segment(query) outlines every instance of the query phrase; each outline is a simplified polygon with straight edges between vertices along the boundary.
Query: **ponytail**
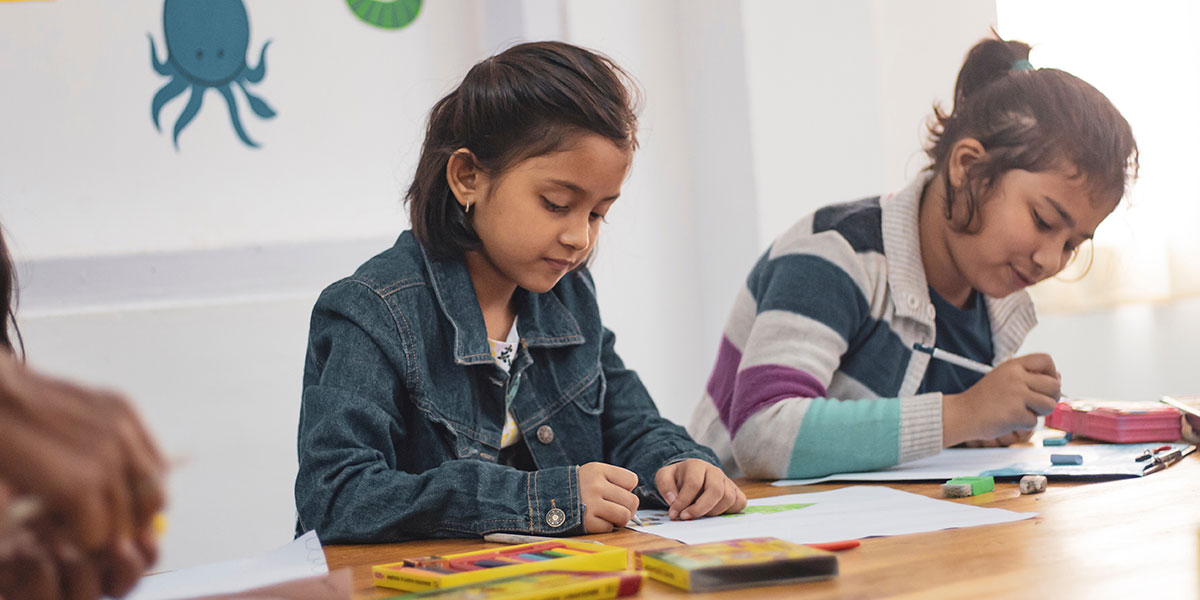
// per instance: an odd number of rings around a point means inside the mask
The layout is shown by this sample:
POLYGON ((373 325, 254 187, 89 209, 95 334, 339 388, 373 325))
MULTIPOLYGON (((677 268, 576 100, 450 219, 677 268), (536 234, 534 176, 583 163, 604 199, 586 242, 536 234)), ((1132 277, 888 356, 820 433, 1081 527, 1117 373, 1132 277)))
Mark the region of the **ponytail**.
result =
POLYGON ((1030 45, 1021 42, 985 38, 969 51, 956 81, 953 110, 948 113, 935 104, 926 152, 932 162, 928 169, 947 179, 945 215, 959 231, 977 231, 979 207, 1005 172, 1016 169, 1037 172, 1062 169, 1069 176, 1082 178, 1096 197, 1115 202, 1124 196, 1129 182, 1136 177, 1138 151, 1129 123, 1103 94, 1079 78, 1058 69, 1034 69, 1029 62, 1030 45), (956 142, 970 137, 981 143, 986 154, 968 168, 963 186, 956 190, 948 181, 948 161, 956 142))

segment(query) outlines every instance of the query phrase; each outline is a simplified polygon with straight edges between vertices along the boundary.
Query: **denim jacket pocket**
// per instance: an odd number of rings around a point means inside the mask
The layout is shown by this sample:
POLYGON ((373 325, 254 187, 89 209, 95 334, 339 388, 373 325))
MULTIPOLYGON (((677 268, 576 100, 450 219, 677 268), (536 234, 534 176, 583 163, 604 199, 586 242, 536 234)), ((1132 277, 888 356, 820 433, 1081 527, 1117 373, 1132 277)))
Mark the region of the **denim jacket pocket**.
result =
POLYGON ((606 378, 602 368, 598 368, 595 377, 585 385, 583 389, 571 398, 572 403, 587 415, 600 415, 604 410, 607 387, 606 378))

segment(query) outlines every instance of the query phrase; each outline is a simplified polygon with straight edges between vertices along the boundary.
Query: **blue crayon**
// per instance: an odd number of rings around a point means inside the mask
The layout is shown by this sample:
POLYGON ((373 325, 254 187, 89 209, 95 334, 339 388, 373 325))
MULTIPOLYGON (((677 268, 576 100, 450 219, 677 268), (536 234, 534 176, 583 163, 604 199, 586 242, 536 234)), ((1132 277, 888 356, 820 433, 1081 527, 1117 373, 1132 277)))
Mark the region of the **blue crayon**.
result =
POLYGON ((1083 465, 1083 459, 1082 455, 1074 454, 1052 454, 1050 458, 1053 465, 1083 465))

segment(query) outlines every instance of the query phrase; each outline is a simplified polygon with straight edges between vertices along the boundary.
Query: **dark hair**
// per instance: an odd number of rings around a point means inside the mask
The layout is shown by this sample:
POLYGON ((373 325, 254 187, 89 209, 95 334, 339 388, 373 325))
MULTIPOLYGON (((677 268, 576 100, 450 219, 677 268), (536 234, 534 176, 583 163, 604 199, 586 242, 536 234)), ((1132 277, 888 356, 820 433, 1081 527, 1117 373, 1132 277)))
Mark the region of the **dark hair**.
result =
POLYGON ((3 238, 2 231, 0 231, 0 348, 15 353, 18 346, 23 356, 24 349, 15 316, 17 301, 17 284, 16 273, 13 262, 3 238), (13 340, 13 335, 18 343, 14 347, 13 340))
POLYGON ((563 42, 536 42, 517 45, 474 65, 457 88, 436 103, 430 113, 424 144, 413 181, 406 194, 413 233, 425 248, 436 256, 454 256, 478 247, 479 241, 458 202, 453 199, 446 178, 446 166, 451 155, 461 147, 470 150, 478 167, 493 176, 524 160, 563 149, 579 132, 591 132, 612 140, 619 148, 633 150, 637 145, 637 88, 628 74, 606 56, 563 42))
POLYGON ((1073 75, 1057 69, 1033 69, 1028 62, 1030 46, 1022 42, 984 38, 969 51, 956 81, 953 111, 947 115, 936 103, 927 154, 933 160, 929 169, 946 177, 946 217, 961 231, 969 231, 978 214, 979 207, 1005 172, 1015 169, 1039 172, 1055 169, 1075 169, 1069 176, 1082 177, 1093 194, 1118 200, 1124 196, 1128 182, 1137 177, 1138 151, 1129 123, 1100 91, 1073 75), (967 169, 963 202, 966 216, 955 216, 955 191, 949 183, 947 163, 953 146, 963 138, 974 138, 981 143, 987 154, 967 169))

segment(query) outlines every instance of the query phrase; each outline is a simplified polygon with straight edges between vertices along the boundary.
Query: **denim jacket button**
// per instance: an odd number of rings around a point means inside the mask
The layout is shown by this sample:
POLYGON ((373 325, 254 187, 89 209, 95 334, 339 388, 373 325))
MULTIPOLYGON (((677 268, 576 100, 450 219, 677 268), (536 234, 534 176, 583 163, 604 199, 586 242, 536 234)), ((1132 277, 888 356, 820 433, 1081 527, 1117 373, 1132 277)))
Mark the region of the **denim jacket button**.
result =
POLYGON ((559 527, 565 522, 566 518, 565 512, 559 508, 553 508, 546 512, 546 523, 551 527, 559 527))
POLYGON ((550 444, 554 439, 555 435, 553 429, 547 425, 542 425, 537 430, 537 437, 540 442, 544 444, 550 444))

